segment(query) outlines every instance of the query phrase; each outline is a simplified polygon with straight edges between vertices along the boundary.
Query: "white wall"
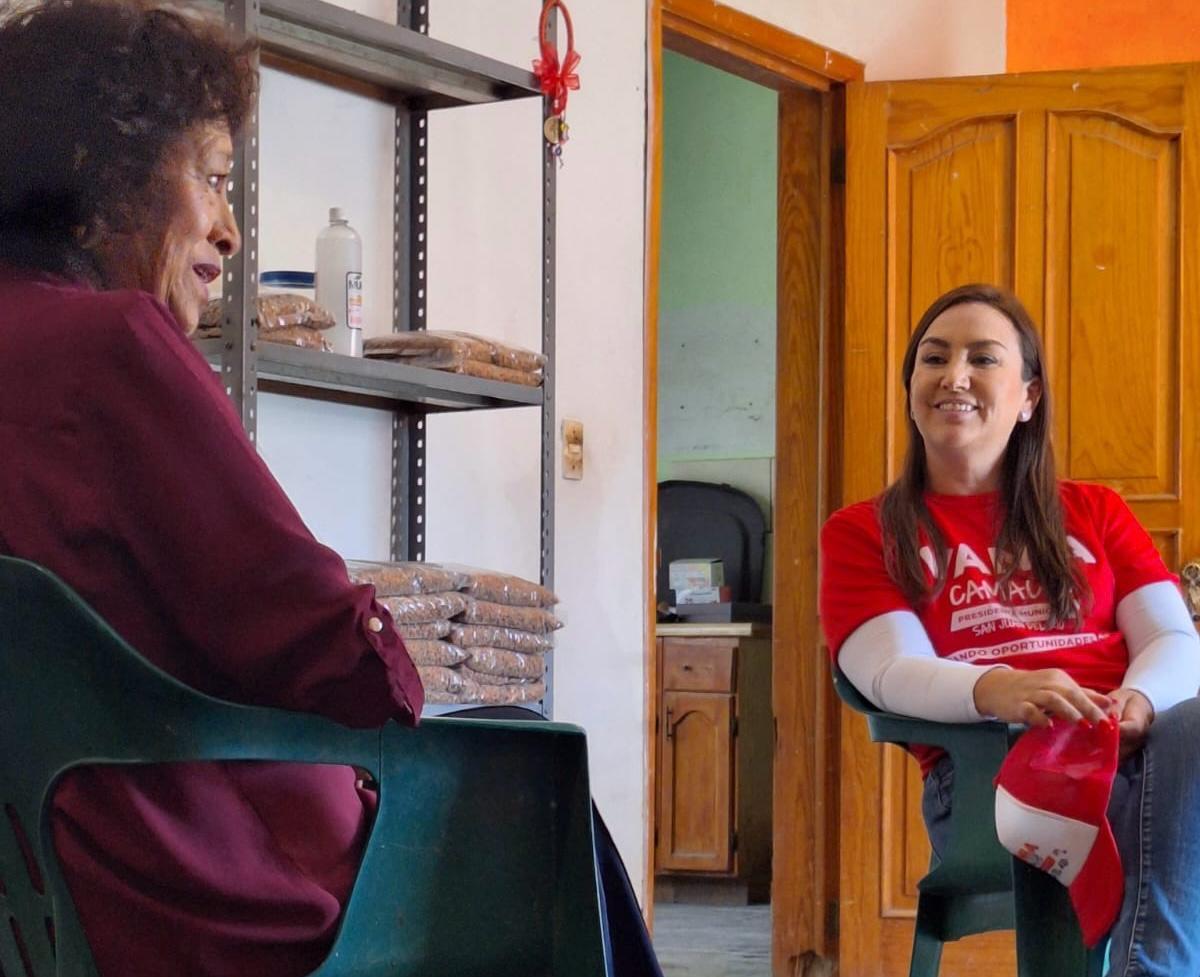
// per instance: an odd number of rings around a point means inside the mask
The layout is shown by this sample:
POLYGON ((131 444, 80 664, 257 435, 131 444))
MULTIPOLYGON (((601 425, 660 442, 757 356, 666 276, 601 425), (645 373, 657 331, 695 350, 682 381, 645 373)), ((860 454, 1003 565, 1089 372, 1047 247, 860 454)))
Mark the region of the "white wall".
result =
MULTIPOLYGON (((642 564, 643 424, 642 364, 645 20, 644 0, 584 0, 571 5, 582 58, 582 89, 570 96, 571 136, 558 177, 558 416, 585 423, 586 473, 582 482, 557 480, 556 586, 567 622, 556 653, 555 716, 588 729, 593 790, 639 887, 644 873, 645 773, 642 564)), ((430 122, 429 327, 476 330, 537 348, 540 342, 541 105, 532 101, 433 113, 430 122)), ((368 335, 391 329, 392 112, 382 105, 267 70, 261 99, 261 268, 311 268, 313 242, 330 205, 342 205, 364 241, 368 335)), ((539 414, 530 409, 429 419, 428 557, 474 563, 537 577, 539 414)), ((317 536, 348 556, 387 556, 390 417, 387 413, 261 395, 259 448, 317 536)), ((492 0, 432 0, 431 35, 526 68, 537 54, 536 25, 540 3, 496 3, 492 0)), ((345 4, 373 16, 394 18, 394 1, 362 0, 345 4)))
POLYGON ((1006 0, 721 0, 731 6, 864 62, 867 81, 999 73, 1005 71, 1006 0))
MULTIPOLYGON (((557 419, 576 418, 585 424, 585 475, 583 481, 556 480, 556 587, 567 623, 556 650, 555 717, 588 729, 593 791, 638 886, 642 883, 646 808, 643 685, 643 263, 645 0, 587 0, 570 4, 579 48, 582 88, 569 96, 571 135, 557 179, 557 419)), ((533 123, 496 129, 481 146, 464 112, 449 113, 432 135, 434 149, 445 145, 446 197, 432 219, 434 235, 442 225, 454 228, 454 236, 434 245, 432 326, 440 309, 465 328, 492 330, 493 308, 512 309, 499 332, 536 345, 538 333, 537 235, 540 229, 540 108, 514 105, 533 123), (529 164, 524 182, 499 172, 510 154, 529 164), (470 277, 453 281, 450 260, 463 261, 470 277), (511 240, 504 235, 515 223, 530 237, 511 240)), ((430 535, 461 555, 478 550, 482 531, 493 531, 491 565, 503 568, 506 551, 528 546, 524 572, 536 574, 537 419, 531 410, 526 420, 513 416, 438 418, 431 440, 432 474, 453 469, 449 455, 482 446, 474 432, 484 430, 485 441, 471 478, 455 486, 430 517, 430 535), (505 496, 489 505, 490 520, 461 522, 454 505, 486 506, 479 487, 507 468, 505 496), (508 513, 518 506, 529 515, 511 543, 503 533, 508 513), (513 444, 520 446, 523 469, 515 470, 513 444)), ((536 26, 540 3, 497 3, 492 0, 432 0, 431 34, 525 67, 537 55, 536 26)))

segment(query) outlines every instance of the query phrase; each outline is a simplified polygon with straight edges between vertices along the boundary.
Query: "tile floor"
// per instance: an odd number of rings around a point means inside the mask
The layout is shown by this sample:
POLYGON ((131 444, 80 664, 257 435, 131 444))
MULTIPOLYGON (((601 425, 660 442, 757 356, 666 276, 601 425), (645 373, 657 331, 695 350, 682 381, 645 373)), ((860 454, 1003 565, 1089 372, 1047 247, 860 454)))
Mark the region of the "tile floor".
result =
POLYGON ((770 977, 771 927, 769 905, 727 907, 676 903, 656 903, 654 915, 654 943, 665 977, 770 977))

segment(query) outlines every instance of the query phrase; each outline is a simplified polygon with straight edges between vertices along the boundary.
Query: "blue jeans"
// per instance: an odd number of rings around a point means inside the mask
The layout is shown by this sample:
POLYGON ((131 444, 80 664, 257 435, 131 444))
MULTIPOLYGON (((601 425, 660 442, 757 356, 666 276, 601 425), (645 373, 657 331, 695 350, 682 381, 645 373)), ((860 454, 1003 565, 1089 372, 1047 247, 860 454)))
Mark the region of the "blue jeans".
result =
MULTIPOLYGON (((1154 718, 1144 748, 1119 765, 1107 814, 1121 855, 1125 881, 1124 900, 1110 937, 1108 977, 1200 977, 1200 698, 1188 699, 1154 718)), ((945 756, 926 777, 922 802, 923 814, 934 850, 943 851, 948 837, 950 796, 953 784, 953 766, 945 756)))

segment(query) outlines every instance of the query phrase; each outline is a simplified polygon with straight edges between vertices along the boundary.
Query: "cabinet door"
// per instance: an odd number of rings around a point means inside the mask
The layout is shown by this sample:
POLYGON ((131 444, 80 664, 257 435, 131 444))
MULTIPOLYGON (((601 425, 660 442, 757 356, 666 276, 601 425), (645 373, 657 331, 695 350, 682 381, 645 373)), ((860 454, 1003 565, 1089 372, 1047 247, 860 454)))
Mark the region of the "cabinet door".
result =
POLYGON ((732 696, 724 694, 668 691, 663 694, 661 748, 660 812, 656 864, 658 871, 726 872, 733 869, 733 849, 731 838, 733 798, 732 727, 732 696))
MULTIPOLYGON (((1055 403, 1057 460, 1063 477, 1106 483, 1122 493, 1173 569, 1200 550, 1200 382, 1200 272, 1200 65, 851 85, 847 95, 846 299, 841 457, 843 502, 873 497, 895 476, 905 448, 904 391, 898 380, 905 345, 926 305, 944 290, 973 280, 1012 287, 1042 327, 1055 403)), ((919 879, 927 870, 929 851, 920 814, 920 781, 914 764, 900 751, 871 745, 863 718, 846 712, 841 733, 840 930, 854 937, 841 943, 839 973, 847 977, 895 977, 907 973, 919 879)), ((1014 972, 1011 934, 994 934, 947 946, 942 977, 1014 972)))

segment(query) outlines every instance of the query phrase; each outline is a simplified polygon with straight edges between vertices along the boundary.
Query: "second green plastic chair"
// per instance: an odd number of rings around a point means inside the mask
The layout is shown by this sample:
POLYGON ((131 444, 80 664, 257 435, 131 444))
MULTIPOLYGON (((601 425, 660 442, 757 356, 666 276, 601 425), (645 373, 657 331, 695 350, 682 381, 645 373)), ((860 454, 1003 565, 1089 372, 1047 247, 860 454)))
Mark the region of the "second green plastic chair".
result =
POLYGON ((1007 929, 1016 930, 1018 977, 1101 977, 1105 947, 1087 951, 1065 889, 1048 875, 1018 860, 1000 845, 995 829, 993 781, 1012 743, 1025 729, 1001 723, 947 724, 909 718, 880 711, 864 698, 839 669, 834 668, 834 686, 845 704, 865 715, 873 742, 936 745, 951 755, 955 772, 947 847, 941 858, 934 854, 928 873, 920 880, 910 977, 937 977, 943 944, 974 934, 1007 929))

